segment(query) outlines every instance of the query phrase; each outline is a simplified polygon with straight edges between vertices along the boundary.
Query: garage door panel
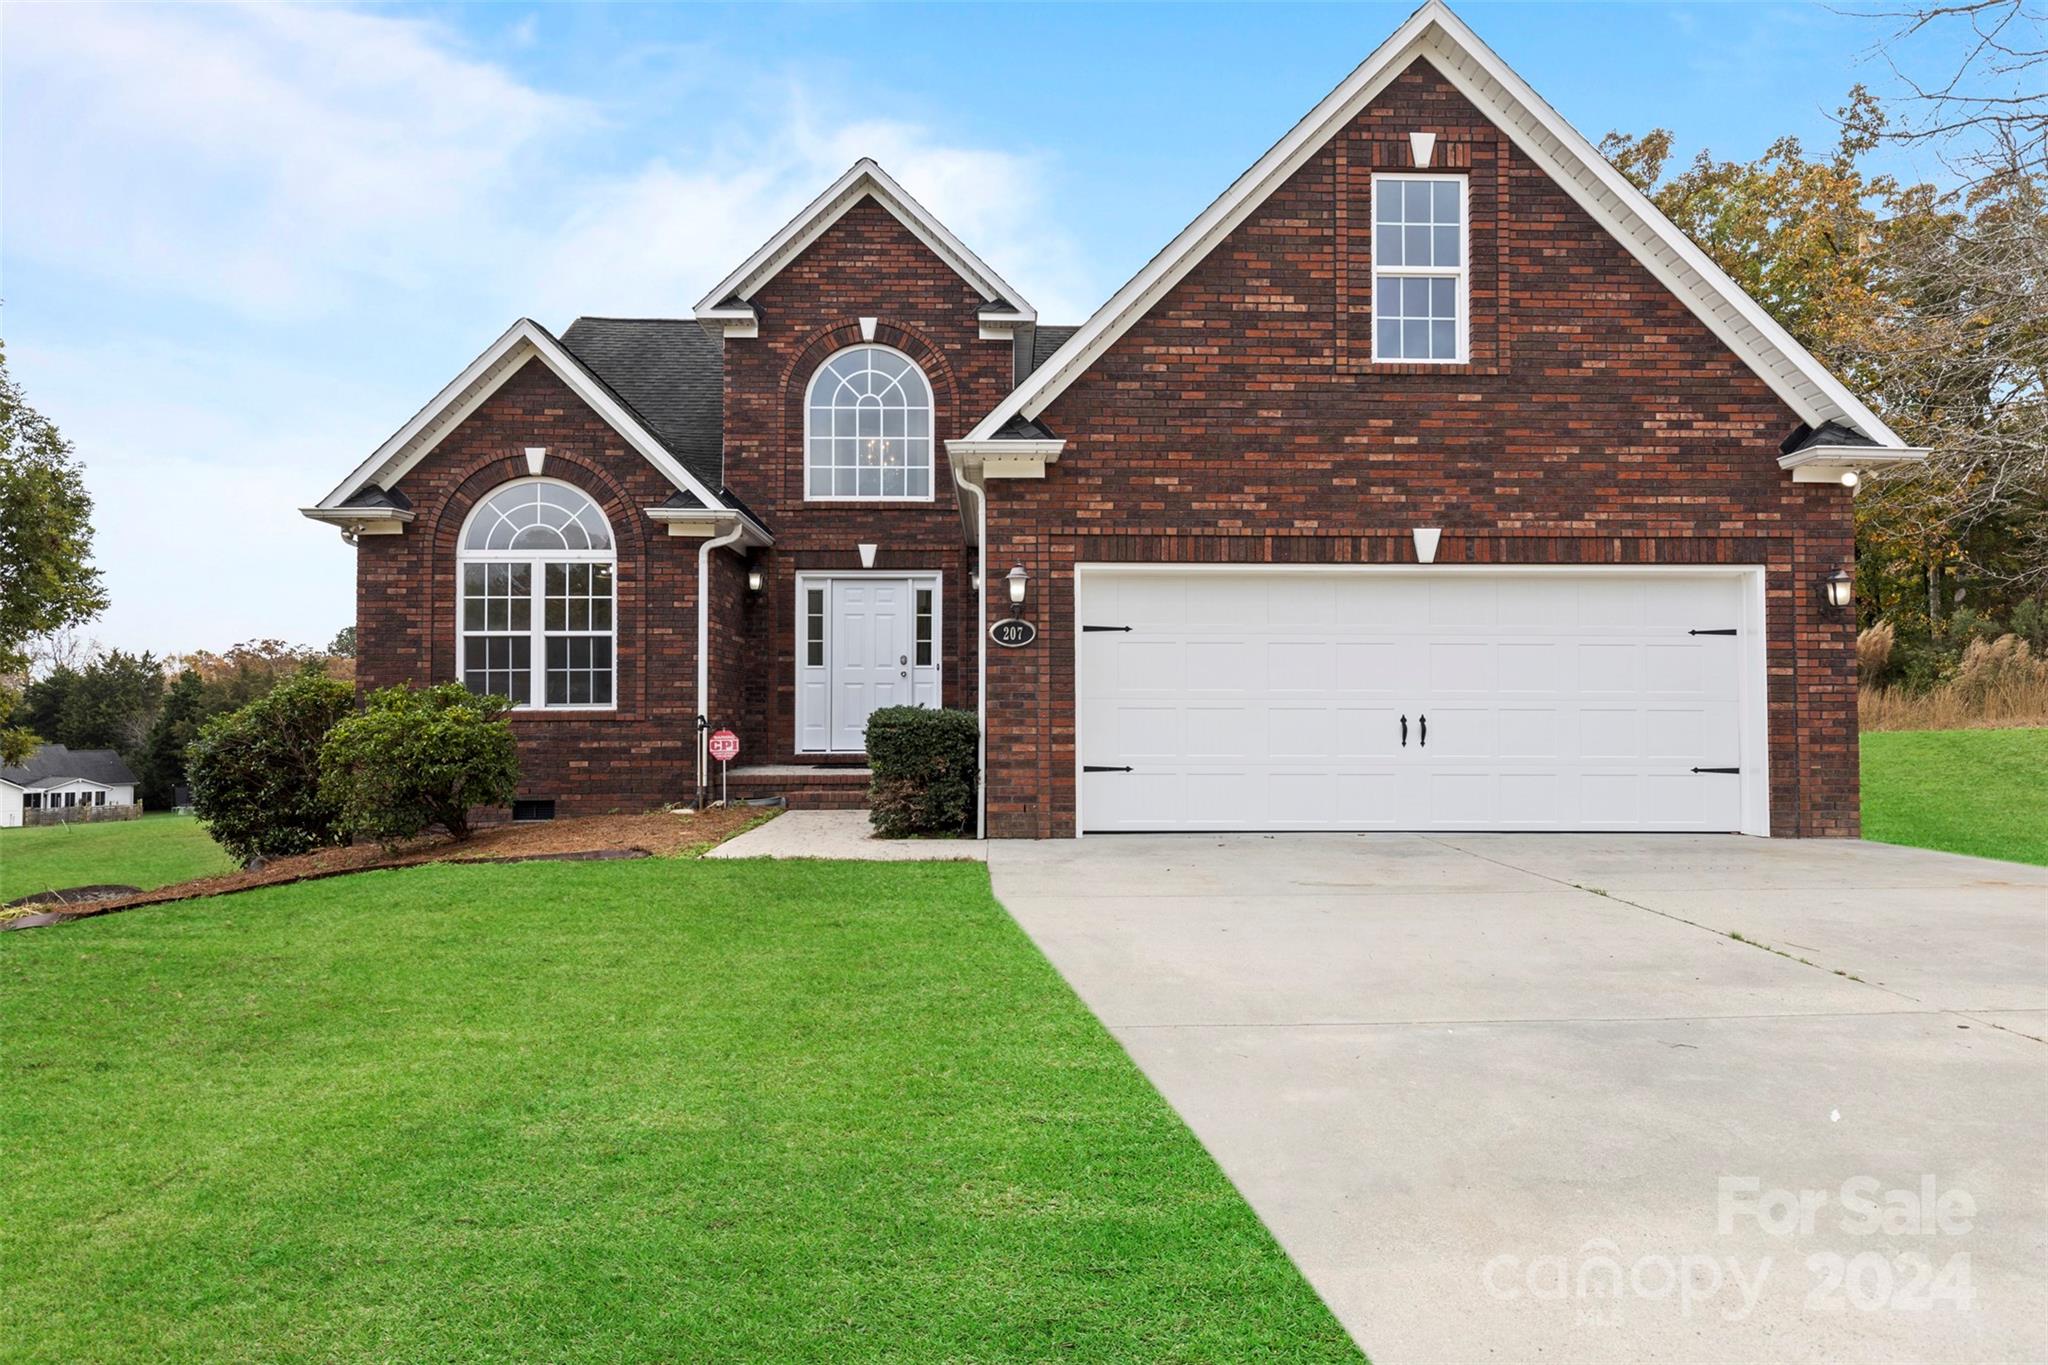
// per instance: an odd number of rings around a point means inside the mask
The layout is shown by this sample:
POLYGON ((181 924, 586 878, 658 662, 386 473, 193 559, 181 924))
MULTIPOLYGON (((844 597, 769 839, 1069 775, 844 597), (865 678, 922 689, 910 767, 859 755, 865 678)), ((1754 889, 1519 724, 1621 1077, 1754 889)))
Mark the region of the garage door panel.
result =
POLYGON ((1510 707, 1497 710, 1497 754, 1504 759, 1554 758, 1560 755, 1560 727, 1558 710, 1554 707, 1510 707))
POLYGON ((1267 756, 1274 760, 1326 760, 1338 750, 1337 716, 1333 707, 1326 705, 1296 705, 1272 704, 1267 711, 1267 756))
POLYGON ((1582 693, 1636 693, 1641 687, 1639 663, 1640 646, 1631 641, 1580 642, 1576 647, 1577 690, 1582 693))
POLYGON ((1447 578, 1428 579, 1428 624, 1433 628, 1491 627, 1498 623, 1498 583, 1496 579, 1475 577, 1447 578))
POLYGON ((1183 732, 1185 736, 1185 756, 1196 761, 1241 760, 1251 756, 1259 738, 1259 707, 1248 705, 1203 705, 1187 706, 1183 713, 1183 732))
POLYGON ((1270 642, 1266 649, 1265 685, 1268 691, 1276 696, 1291 693, 1326 693, 1332 689, 1335 679, 1334 644, 1326 640, 1278 640, 1270 642))
POLYGON ((1242 571, 1126 572, 1084 570, 1081 605, 1087 623, 1132 628, 1083 634, 1076 665, 1082 763, 1131 770, 1082 775, 1082 827, 1092 830, 1369 829, 1430 828, 1725 830, 1743 827, 1742 779, 1694 769, 1741 766, 1747 706, 1759 705, 1763 690, 1741 676, 1758 661, 1740 636, 1686 633, 1743 626, 1741 582, 1733 577, 1567 574, 1242 571))
POLYGON ((1430 640, 1427 645, 1430 683, 1433 692, 1470 692, 1491 693, 1496 689, 1494 644, 1483 640, 1430 640))
POLYGON ((1496 648, 1496 687, 1503 692, 1553 692, 1567 686, 1562 672, 1564 647, 1551 641, 1503 640, 1496 648))
POLYGON ((1195 693, 1256 695, 1264 684, 1263 643, 1243 638, 1194 638, 1186 644, 1184 677, 1175 684, 1195 693))
POLYGON ((1392 757, 1399 748, 1399 713, 1391 706, 1368 707, 1346 706, 1337 709, 1337 740, 1334 753, 1337 758, 1392 757))

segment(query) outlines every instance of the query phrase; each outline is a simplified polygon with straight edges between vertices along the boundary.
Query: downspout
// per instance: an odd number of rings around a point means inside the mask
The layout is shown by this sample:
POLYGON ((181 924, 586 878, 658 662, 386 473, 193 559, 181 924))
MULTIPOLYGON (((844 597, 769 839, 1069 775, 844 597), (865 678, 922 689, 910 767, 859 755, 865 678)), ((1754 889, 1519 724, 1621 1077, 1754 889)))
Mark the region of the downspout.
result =
POLYGON ((977 723, 978 737, 977 760, 976 839, 986 840, 987 678, 986 668, 988 628, 986 617, 987 580, 987 516, 985 487, 968 477, 957 462, 952 467, 957 483, 973 496, 975 502, 976 546, 975 575, 981 579, 977 592, 977 723))
POLYGON ((697 808, 702 811, 708 786, 707 718, 708 692, 709 563, 712 551, 735 543, 745 535, 745 522, 737 520, 730 531, 705 540, 700 546, 697 613, 696 664, 696 710, 695 737, 697 808))

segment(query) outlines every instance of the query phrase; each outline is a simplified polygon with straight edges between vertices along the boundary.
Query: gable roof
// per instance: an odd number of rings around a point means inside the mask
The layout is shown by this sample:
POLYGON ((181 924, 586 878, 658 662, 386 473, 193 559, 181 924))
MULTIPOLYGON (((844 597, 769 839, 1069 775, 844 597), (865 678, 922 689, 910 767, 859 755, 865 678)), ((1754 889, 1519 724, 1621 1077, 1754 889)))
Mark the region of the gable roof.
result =
POLYGON ((990 440, 1015 417, 1037 418, 1052 401, 1417 58, 1425 59, 1637 259, 1811 427, 1837 420, 1885 447, 1904 448, 1902 440, 1763 310, 1439 0, 1428 0, 1389 38, 1094 314, 969 433, 967 441, 990 440))
POLYGON ((861 158, 696 305, 696 316, 708 325, 750 318, 752 297, 859 202, 872 197, 946 263, 990 303, 1004 302, 1007 316, 1035 319, 1036 313, 1019 292, 955 237, 943 224, 911 196, 872 158, 861 158))
POLYGON ((631 319, 583 317, 576 320, 560 335, 561 344, 644 422, 668 450, 705 485, 716 490, 723 476, 723 339, 689 319, 631 319))
POLYGON ((708 509, 729 510, 711 489, 718 481, 715 475, 708 482, 691 471, 618 392, 537 322, 522 317, 314 507, 301 510, 316 520, 333 520, 368 488, 389 489, 530 359, 542 362, 674 485, 696 495, 708 509))
POLYGON ((114 750, 106 749, 72 751, 59 744, 42 744, 22 766, 0 768, 0 780, 28 790, 42 789, 82 780, 105 786, 135 785, 137 778, 114 750))

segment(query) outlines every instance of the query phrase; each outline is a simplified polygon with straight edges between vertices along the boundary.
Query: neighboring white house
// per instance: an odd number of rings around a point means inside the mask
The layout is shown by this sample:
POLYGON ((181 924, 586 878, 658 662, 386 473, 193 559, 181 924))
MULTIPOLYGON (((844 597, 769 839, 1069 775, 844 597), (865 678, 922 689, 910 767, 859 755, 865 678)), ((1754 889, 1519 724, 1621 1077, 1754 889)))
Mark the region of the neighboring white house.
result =
POLYGON ((26 812, 55 811, 77 812, 81 807, 132 807, 135 803, 136 777, 114 750, 70 750, 61 745, 45 744, 23 766, 0 768, 0 827, 23 826, 26 812))

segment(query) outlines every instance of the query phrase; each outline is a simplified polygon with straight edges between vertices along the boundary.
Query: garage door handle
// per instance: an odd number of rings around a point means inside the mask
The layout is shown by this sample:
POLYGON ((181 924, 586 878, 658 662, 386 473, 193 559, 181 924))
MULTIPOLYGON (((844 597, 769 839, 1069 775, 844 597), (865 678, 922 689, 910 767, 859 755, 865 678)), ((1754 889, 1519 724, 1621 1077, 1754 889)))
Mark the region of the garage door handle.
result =
POLYGON ((1738 774, 1742 770, 1738 767, 1703 767, 1695 766, 1690 770, 1695 774, 1738 774))
POLYGON ((1403 714, 1400 718, 1401 740, 1402 747, 1406 747, 1408 740, 1408 718, 1403 714))
POLYGON ((1427 719, 1425 714, 1419 718, 1419 741, 1421 747, 1426 747, 1427 741, 1427 719))
POLYGON ((1132 772, 1133 768, 1129 766, 1083 765, 1083 773, 1102 772, 1122 772, 1127 773, 1132 772))
POLYGON ((1118 632, 1129 633, 1134 629, 1130 626, 1085 625, 1081 627, 1083 633, 1118 632))

